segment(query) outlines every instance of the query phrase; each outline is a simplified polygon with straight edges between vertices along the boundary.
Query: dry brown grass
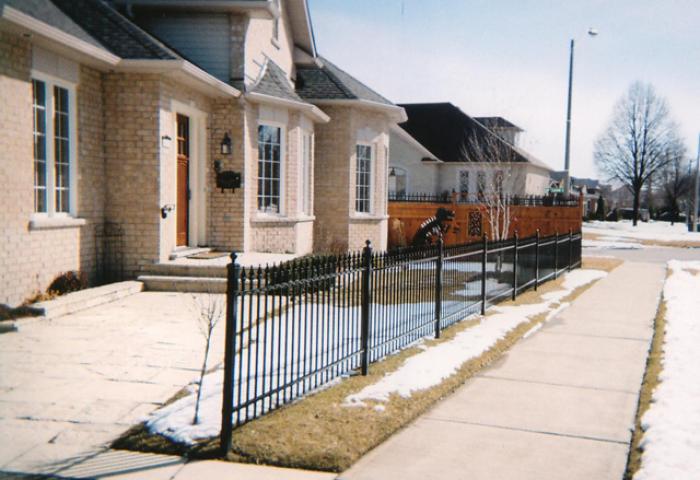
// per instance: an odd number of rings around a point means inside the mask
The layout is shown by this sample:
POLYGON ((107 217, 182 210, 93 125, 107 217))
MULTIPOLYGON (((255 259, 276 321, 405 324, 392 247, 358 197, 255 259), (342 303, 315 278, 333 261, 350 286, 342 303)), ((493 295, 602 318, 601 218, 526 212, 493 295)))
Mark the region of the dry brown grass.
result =
MULTIPOLYGON (((383 411, 376 411, 370 401, 367 407, 351 408, 342 406, 346 397, 378 381, 388 373, 397 370, 406 359, 420 352, 420 347, 409 348, 380 362, 371 365, 367 376, 352 376, 327 389, 308 396, 300 401, 279 409, 236 429, 233 434, 233 449, 226 458, 232 461, 245 462, 337 472, 345 470, 364 454, 404 427, 438 401, 450 394, 485 367, 499 358, 529 330, 545 319, 546 313, 524 322, 482 355, 463 364, 457 372, 435 387, 414 393, 409 399, 393 395, 383 411)), ((215 456, 218 448, 218 440, 201 444, 192 449, 174 445, 162 437, 150 435, 143 426, 137 426, 113 445, 114 447, 201 457, 215 456)), ((558 289, 562 282, 560 278, 539 287, 537 292, 531 290, 520 295, 516 301, 503 302, 501 306, 542 302, 542 294, 558 289)), ((448 341, 460 332, 479 324, 477 319, 463 321, 443 331, 442 339, 425 341, 428 346, 448 341)), ((622 262, 613 259, 586 259, 585 268, 597 268, 610 271, 622 262)), ((590 284, 575 290, 566 300, 570 301, 590 286, 590 284)))
MULTIPOLYGON (((656 246, 680 248, 700 248, 700 242, 688 241, 667 241, 652 239, 639 239, 630 237, 626 237, 623 235, 619 235, 619 237, 630 242, 639 243, 645 246, 656 246)), ((617 236, 613 234, 597 235, 599 234, 584 233, 583 238, 586 240, 594 240, 606 241, 606 237, 617 236)))
POLYGON ((665 335, 666 321, 665 317, 666 311, 666 303, 662 301, 657 312, 654 327, 654 333, 647 362, 638 404, 637 414, 635 420, 635 428, 632 437, 627 465, 624 480, 631 480, 640 467, 643 450, 640 445, 644 434, 641 424, 641 420, 643 416, 650 407, 653 393, 659 382, 659 376, 663 367, 663 346, 665 335))

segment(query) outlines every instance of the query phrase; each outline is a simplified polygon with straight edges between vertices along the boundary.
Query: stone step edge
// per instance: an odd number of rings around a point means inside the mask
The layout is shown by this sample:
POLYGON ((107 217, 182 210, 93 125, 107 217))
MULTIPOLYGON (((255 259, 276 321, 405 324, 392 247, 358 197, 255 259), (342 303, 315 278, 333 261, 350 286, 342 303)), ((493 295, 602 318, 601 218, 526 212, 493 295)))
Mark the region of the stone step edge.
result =
POLYGON ((141 275, 136 279, 143 283, 147 291, 170 291, 174 292, 211 293, 224 293, 226 288, 227 281, 226 278, 216 277, 195 277, 181 276, 159 275, 141 275))
POLYGON ((51 319, 115 301, 143 291, 144 287, 143 283, 138 281, 123 281, 83 290, 67 294, 59 297, 55 299, 36 303, 31 305, 33 307, 43 311, 43 315, 36 317, 28 317, 17 321, 18 326, 37 319, 51 319))

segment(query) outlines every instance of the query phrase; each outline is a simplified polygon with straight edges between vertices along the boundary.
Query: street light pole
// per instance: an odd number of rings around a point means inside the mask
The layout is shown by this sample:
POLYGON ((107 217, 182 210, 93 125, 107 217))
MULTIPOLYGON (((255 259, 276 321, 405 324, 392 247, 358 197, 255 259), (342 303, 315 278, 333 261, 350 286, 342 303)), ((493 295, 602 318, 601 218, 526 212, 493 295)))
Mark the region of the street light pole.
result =
POLYGON ((574 51, 574 47, 575 43, 573 38, 570 41, 570 57, 569 66, 568 89, 567 111, 566 124, 565 151, 565 158, 564 193, 567 197, 570 193, 570 144, 571 122, 572 90, 574 51))
POLYGON ((699 232, 700 228, 698 220, 698 209, 700 206, 700 196, 699 192, 700 188, 700 133, 698 136, 698 149, 696 161, 695 174, 693 197, 694 198, 693 205, 693 210, 692 215, 693 223, 691 231, 699 232))
MULTIPOLYGON (((566 196, 570 195, 570 145, 571 123, 572 91, 574 56, 574 50, 575 42, 573 38, 570 41, 570 51, 569 68, 568 87, 567 110, 566 125, 565 148, 565 164, 564 168, 565 172, 564 177, 564 192, 566 196)), ((589 28, 588 33, 589 36, 594 37, 598 35, 598 31, 593 28, 589 28)))

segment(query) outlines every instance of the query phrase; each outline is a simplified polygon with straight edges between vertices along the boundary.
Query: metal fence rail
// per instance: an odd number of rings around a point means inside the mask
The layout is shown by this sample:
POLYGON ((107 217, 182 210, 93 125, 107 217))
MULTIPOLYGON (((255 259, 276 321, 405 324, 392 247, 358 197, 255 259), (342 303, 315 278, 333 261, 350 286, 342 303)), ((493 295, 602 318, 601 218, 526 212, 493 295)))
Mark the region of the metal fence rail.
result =
POLYGON ((369 365, 429 335, 439 337, 441 330, 475 313, 484 313, 488 307, 556 277, 581 264, 581 235, 571 233, 540 239, 539 234, 531 238, 489 242, 485 237, 481 242, 447 247, 441 245, 374 253, 369 243, 361 253, 303 259, 267 268, 240 268, 233 253, 228 269, 225 363, 221 437, 222 448, 228 452, 234 428, 292 401, 344 374, 354 371, 366 374, 369 365))

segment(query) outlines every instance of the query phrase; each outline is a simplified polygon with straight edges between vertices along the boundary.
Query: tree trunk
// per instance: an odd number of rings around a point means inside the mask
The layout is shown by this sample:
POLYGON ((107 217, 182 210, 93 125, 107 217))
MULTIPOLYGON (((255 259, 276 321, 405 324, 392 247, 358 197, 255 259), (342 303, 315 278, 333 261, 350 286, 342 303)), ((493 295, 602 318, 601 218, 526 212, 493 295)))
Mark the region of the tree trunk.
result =
POLYGON ((639 212, 640 200, 641 188, 635 188, 633 194, 633 226, 637 226, 639 212))

